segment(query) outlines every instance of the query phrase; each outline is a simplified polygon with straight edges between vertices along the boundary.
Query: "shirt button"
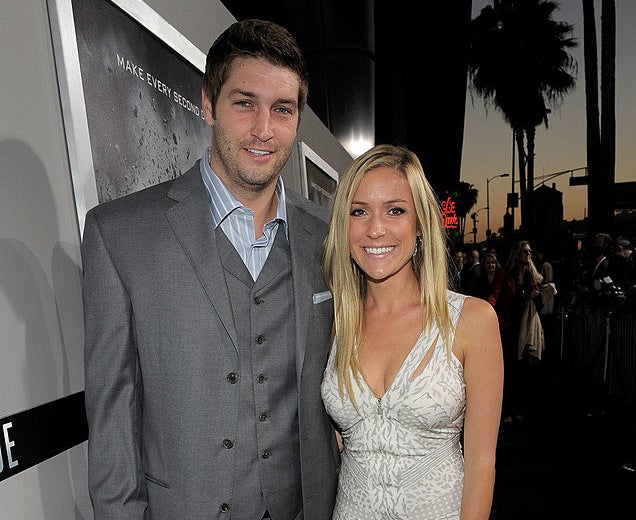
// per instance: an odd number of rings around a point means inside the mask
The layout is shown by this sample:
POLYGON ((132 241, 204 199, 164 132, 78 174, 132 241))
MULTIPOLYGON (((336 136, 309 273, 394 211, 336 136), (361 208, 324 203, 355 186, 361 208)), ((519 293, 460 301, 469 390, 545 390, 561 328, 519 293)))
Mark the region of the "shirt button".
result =
POLYGON ((227 380, 230 384, 234 384, 236 383, 238 379, 238 375, 236 373, 232 372, 228 374, 226 378, 227 380))
POLYGON ((226 513, 230 511, 230 506, 226 503, 222 503, 220 506, 220 512, 226 513))
POLYGON ((262 384, 266 381, 266 377, 262 374, 261 374, 257 376, 257 380, 256 378, 258 384, 262 384))
POLYGON ((268 449, 263 451, 262 456, 263 459, 268 459, 271 455, 271 451, 268 449))
POLYGON ((256 338, 256 343, 258 344, 262 344, 265 340, 265 336, 263 335, 258 335, 256 338))
POLYGON ((223 442, 223 446, 227 449, 229 449, 233 448, 233 442, 229 439, 224 439, 223 442))
POLYGON ((266 421, 268 417, 267 413, 261 413, 258 418, 258 419, 260 422, 264 422, 266 421))
POLYGON ((254 298, 254 301, 255 305, 260 305, 264 301, 260 296, 259 298, 258 296, 254 298))

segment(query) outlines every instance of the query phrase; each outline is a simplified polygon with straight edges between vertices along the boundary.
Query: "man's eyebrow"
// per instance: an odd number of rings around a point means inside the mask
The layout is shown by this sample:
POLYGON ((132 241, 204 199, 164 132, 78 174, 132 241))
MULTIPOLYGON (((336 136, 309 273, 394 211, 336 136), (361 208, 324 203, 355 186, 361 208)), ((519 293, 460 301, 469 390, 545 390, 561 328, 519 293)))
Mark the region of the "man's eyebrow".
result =
MULTIPOLYGON (((258 98, 257 94, 251 91, 235 88, 228 93, 228 97, 239 96, 243 96, 251 98, 258 98)), ((276 101, 275 105, 276 104, 280 104, 291 105, 295 107, 297 106, 297 100, 293 99, 281 98, 276 101)))
POLYGON ((255 93, 251 91, 239 89, 234 89, 229 92, 228 96, 231 97, 236 95, 249 97, 252 98, 256 97, 255 93))

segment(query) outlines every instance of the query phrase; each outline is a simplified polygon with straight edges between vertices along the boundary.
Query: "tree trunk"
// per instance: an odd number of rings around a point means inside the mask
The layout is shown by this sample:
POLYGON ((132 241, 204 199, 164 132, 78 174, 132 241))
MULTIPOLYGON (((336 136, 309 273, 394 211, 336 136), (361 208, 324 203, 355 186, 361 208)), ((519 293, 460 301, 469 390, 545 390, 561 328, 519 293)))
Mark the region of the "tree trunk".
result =
POLYGON ((534 195, 534 167, 536 127, 527 127, 526 132, 527 162, 527 180, 525 212, 526 213, 527 223, 525 234, 527 239, 534 243, 535 241, 535 218, 534 195))
POLYGON ((522 128, 514 128, 514 134, 517 148, 519 181, 519 195, 520 217, 520 223, 519 228, 523 235, 523 231, 527 225, 526 206, 526 154, 524 140, 524 132, 522 128))
POLYGON ((587 194, 588 208, 588 230, 592 233, 598 232, 602 227, 601 222, 601 216, 603 201, 601 185, 601 141, 599 123, 598 76, 596 27, 594 5, 594 0, 582 0, 583 6, 585 87, 586 111, 587 174, 588 178, 587 194))
POLYGON ((603 204, 601 208, 601 215, 600 222, 602 226, 602 231, 609 233, 613 232, 615 199, 614 195, 615 173, 616 121, 615 112, 615 66, 616 44, 616 23, 615 0, 603 0, 602 4, 601 27, 601 37, 602 41, 601 52, 601 161, 603 204))

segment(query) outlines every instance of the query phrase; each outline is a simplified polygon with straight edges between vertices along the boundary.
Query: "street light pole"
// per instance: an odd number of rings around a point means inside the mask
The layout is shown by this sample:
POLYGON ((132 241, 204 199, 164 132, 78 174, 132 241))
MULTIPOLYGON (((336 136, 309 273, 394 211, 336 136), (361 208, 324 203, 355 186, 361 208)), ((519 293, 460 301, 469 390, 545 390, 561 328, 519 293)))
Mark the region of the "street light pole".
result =
POLYGON ((487 208, 483 207, 471 214, 471 218, 473 221, 473 228, 471 233, 473 234, 473 243, 476 243, 477 225, 478 219, 477 221, 477 216, 479 212, 487 208))
POLYGON ((487 212, 487 224, 486 235, 488 239, 491 235, 490 222, 490 213, 489 190, 489 184, 493 179, 501 177, 508 177, 511 175, 508 173, 502 173, 493 176, 487 179, 487 204, 486 208, 487 212))

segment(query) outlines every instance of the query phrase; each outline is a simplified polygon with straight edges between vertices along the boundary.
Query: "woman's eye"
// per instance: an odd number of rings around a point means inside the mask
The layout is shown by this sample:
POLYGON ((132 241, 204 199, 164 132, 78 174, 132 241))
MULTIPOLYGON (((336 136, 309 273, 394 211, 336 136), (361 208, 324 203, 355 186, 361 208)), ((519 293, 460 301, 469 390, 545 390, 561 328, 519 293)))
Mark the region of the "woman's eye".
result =
POLYGON ((350 211, 350 216, 360 216, 364 213, 362 209, 358 208, 355 208, 350 211))
POLYGON ((389 209, 389 214, 392 215, 400 215, 406 212, 405 211, 403 208, 397 207, 393 207, 389 209))

